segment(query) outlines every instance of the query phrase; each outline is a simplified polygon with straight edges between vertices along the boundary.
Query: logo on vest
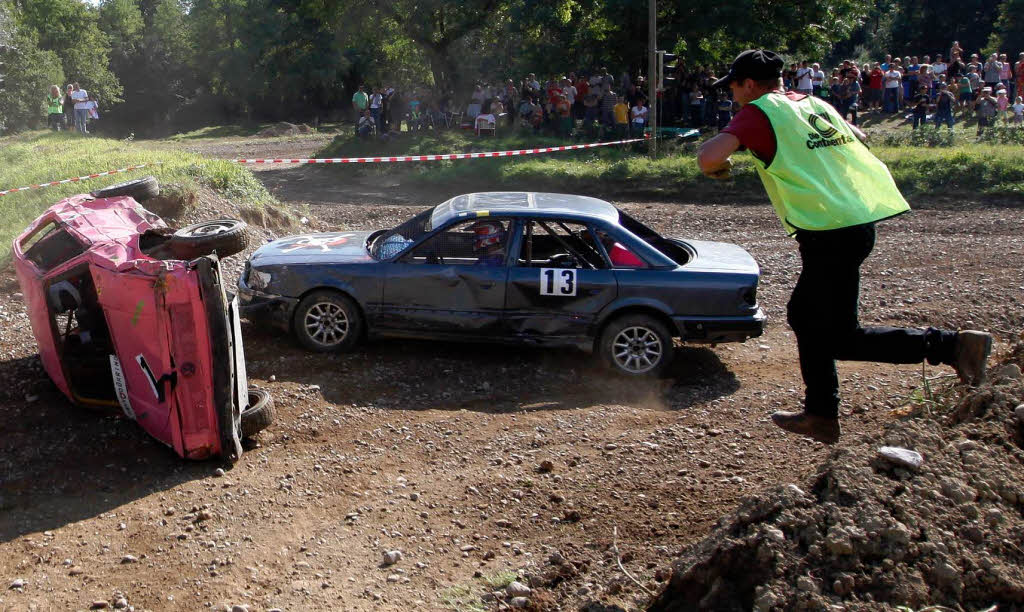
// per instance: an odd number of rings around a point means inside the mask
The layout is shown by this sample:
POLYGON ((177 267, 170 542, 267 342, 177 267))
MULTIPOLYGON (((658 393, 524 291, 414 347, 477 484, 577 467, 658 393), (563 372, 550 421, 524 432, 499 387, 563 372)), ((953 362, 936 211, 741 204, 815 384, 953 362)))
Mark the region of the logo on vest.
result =
POLYGON ((808 122, 817 132, 808 132, 808 139, 806 143, 807 148, 813 150, 821 147, 840 146, 853 142, 853 139, 844 134, 840 135, 839 130, 832 125, 828 118, 817 114, 813 113, 808 116, 808 122))

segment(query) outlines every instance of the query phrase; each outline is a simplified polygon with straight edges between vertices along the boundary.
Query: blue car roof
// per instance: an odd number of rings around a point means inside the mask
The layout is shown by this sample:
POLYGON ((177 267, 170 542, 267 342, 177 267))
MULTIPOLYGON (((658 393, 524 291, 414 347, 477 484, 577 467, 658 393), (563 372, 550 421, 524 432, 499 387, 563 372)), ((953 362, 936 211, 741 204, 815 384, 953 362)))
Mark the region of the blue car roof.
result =
POLYGON ((436 228, 454 217, 483 216, 512 216, 598 218, 616 224, 619 219, 619 211, 608 202, 591 197, 567 194, 528 192, 481 192, 457 196, 436 206, 431 217, 431 226, 436 228))

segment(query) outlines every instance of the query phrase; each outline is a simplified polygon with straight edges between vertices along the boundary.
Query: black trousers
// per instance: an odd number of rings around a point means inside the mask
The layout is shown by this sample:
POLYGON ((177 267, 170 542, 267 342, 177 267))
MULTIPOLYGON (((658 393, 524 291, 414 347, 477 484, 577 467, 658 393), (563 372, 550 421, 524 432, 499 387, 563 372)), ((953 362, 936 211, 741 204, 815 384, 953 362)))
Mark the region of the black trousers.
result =
POLYGON ((828 231, 799 231, 795 236, 800 248, 802 270, 788 305, 788 321, 797 338, 800 366, 806 389, 805 411, 823 416, 837 417, 840 399, 835 360, 869 361, 891 363, 920 363, 926 359, 933 364, 952 364, 956 332, 932 328, 920 329, 885 327, 862 327, 858 320, 858 305, 860 266, 871 252, 875 242, 874 223, 828 231))

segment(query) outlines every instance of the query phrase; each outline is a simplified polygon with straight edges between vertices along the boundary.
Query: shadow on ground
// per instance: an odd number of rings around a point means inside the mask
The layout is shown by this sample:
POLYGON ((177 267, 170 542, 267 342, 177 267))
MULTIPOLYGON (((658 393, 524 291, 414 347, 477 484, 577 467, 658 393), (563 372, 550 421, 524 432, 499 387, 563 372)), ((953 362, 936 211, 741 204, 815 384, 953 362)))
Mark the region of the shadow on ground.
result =
POLYGON ((739 382, 712 350, 701 347, 677 347, 674 361, 663 379, 625 378, 601 366, 595 357, 577 350, 503 346, 499 345, 389 339, 370 342, 347 354, 312 354, 298 347, 291 337, 281 332, 251 325, 244 327, 249 376, 318 386, 325 399, 337 405, 369 405, 398 410, 468 410, 493 413, 546 410, 566 410, 597 405, 616 404, 662 410, 680 410, 700 402, 731 394, 739 388, 739 382))
POLYGON ((221 463, 213 462, 185 462, 170 449, 153 440, 132 421, 113 415, 96 413, 71 405, 43 373, 37 356, 0 362, 0 380, 11 381, 0 393, 0 433, 0 544, 24 535, 54 529, 110 511, 142 497, 171 488, 183 482, 206 477, 221 463))

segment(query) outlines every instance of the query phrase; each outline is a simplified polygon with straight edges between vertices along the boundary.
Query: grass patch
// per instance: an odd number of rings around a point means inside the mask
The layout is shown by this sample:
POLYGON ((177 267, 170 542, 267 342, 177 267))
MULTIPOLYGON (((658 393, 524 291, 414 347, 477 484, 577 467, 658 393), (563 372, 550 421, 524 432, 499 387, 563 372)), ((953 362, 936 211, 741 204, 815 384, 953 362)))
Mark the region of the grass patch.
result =
POLYGON ((503 570, 483 577, 484 583, 488 586, 491 591, 499 590, 505 588, 514 581, 518 579, 518 573, 511 570, 503 570))
POLYGON ((446 589, 441 593, 440 598, 443 605, 457 612, 485 612, 486 608, 484 604, 478 596, 474 595, 471 587, 464 585, 456 585, 446 589))
POLYGON ((73 183, 24 192, 17 192, 0 198, 0 261, 4 261, 10 252, 12 240, 45 209, 69 195, 91 191, 105 186, 151 174, 157 177, 163 186, 174 184, 183 195, 194 195, 200 186, 212 188, 239 205, 260 209, 266 204, 273 203, 273 198, 247 168, 226 161, 206 159, 191 153, 165 149, 151 149, 140 143, 82 136, 64 132, 35 131, 0 139, 0 189, 32 185, 140 164, 161 161, 162 165, 94 179, 81 183, 73 183))

